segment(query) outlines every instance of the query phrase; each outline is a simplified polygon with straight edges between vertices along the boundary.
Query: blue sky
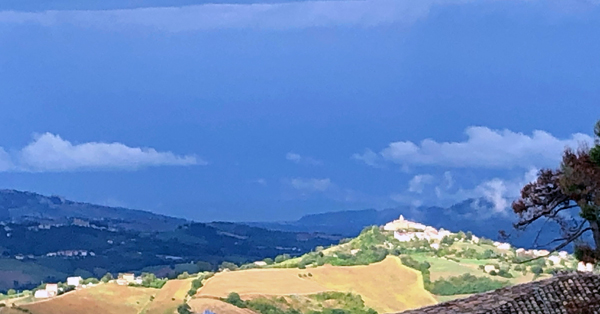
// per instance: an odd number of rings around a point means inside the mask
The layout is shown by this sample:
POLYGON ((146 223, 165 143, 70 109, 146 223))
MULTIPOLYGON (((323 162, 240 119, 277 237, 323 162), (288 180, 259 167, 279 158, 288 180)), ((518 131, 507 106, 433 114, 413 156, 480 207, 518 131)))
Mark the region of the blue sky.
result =
POLYGON ((219 1, 90 1, 2 1, 0 7, 0 187, 62 195, 74 200, 143 209, 198 220, 292 220, 306 214, 333 210, 452 204, 468 197, 486 197, 496 204, 493 214, 504 215, 511 200, 539 168, 557 166, 563 146, 592 141, 592 126, 600 116, 600 4, 593 1, 467 1, 416 1, 398 0, 265 2, 219 1))

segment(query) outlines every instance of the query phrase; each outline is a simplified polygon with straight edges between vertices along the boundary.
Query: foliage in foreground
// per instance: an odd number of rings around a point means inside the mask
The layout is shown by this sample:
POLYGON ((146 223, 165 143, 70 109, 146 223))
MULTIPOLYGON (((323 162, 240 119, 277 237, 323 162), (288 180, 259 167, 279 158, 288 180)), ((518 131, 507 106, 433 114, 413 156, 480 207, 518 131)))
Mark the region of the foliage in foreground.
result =
POLYGON ((552 222, 560 228, 560 237, 551 242, 555 246, 549 251, 558 251, 572 244, 575 244, 576 257, 581 261, 594 263, 600 260, 600 120, 594 127, 595 142, 592 148, 583 145, 575 151, 571 148, 565 149, 560 166, 555 169, 544 169, 538 172, 536 180, 525 185, 521 191, 521 198, 512 203, 512 209, 519 219, 515 226, 518 230, 524 230, 539 221, 552 222), (586 241, 590 235, 593 242, 586 241), (569 216, 568 220, 565 216, 569 216))

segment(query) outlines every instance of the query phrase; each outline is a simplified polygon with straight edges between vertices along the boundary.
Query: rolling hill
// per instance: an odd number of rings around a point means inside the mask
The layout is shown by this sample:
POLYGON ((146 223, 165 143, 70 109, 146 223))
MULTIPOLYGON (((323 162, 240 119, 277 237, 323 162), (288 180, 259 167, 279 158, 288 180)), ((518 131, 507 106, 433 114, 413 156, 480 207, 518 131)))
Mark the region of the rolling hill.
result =
POLYGON ((136 288, 111 284, 103 284, 95 287, 72 292, 50 299, 22 305, 20 307, 28 310, 34 314, 69 314, 92 313, 117 314, 139 313, 151 302, 151 299, 159 290, 148 288, 136 288))
POLYGON ((161 215, 141 210, 136 210, 118 207, 111 207, 71 201, 59 196, 46 196, 30 192, 0 189, 0 221, 17 223, 28 222, 35 222, 43 224, 72 224, 74 217, 87 222, 92 221, 103 227, 142 231, 162 231, 171 230, 189 221, 184 219, 161 215))
POLYGON ((220 273, 209 279, 196 295, 197 298, 225 298, 230 292, 236 292, 244 299, 250 299, 257 296, 266 296, 307 295, 330 291, 347 292, 353 293, 361 296, 366 305, 381 313, 398 311, 415 308, 436 303, 435 298, 424 289, 421 274, 413 269, 404 266, 397 257, 390 256, 381 262, 365 265, 343 267, 327 265, 319 267, 302 269, 258 269, 220 273))
POLYGON ((216 269, 220 263, 226 261, 242 264, 282 254, 294 256, 301 255, 320 245, 329 245, 338 241, 340 237, 322 234, 278 231, 225 222, 201 223, 159 215, 144 211, 108 207, 70 201, 60 197, 12 190, 0 190, 0 293, 10 289, 32 289, 42 282, 63 281, 69 274, 100 278, 108 271, 115 275, 119 272, 152 272, 158 275, 172 278, 184 271, 193 272, 216 269))

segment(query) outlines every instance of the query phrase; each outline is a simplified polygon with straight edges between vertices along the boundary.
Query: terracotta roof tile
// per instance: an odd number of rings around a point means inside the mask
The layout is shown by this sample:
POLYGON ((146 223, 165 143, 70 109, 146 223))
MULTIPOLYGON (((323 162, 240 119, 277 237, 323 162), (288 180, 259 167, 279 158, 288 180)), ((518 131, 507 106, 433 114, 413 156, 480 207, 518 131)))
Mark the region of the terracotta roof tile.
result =
POLYGON ((600 275, 580 272, 562 272, 548 279, 517 285, 475 295, 462 299, 454 300, 427 307, 402 312, 402 314, 505 314, 600 314, 600 275))

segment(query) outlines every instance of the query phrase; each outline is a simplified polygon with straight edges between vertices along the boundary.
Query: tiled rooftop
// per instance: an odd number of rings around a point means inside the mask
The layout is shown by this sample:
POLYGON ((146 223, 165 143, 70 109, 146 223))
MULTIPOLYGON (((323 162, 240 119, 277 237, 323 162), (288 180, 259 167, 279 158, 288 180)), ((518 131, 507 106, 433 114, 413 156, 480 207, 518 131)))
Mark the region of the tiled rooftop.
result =
POLYGON ((600 275, 584 272, 569 272, 558 274, 548 279, 512 286, 474 295, 466 298, 450 301, 427 307, 402 312, 402 314, 456 314, 460 313, 477 314, 587 314, 600 314, 600 275))

